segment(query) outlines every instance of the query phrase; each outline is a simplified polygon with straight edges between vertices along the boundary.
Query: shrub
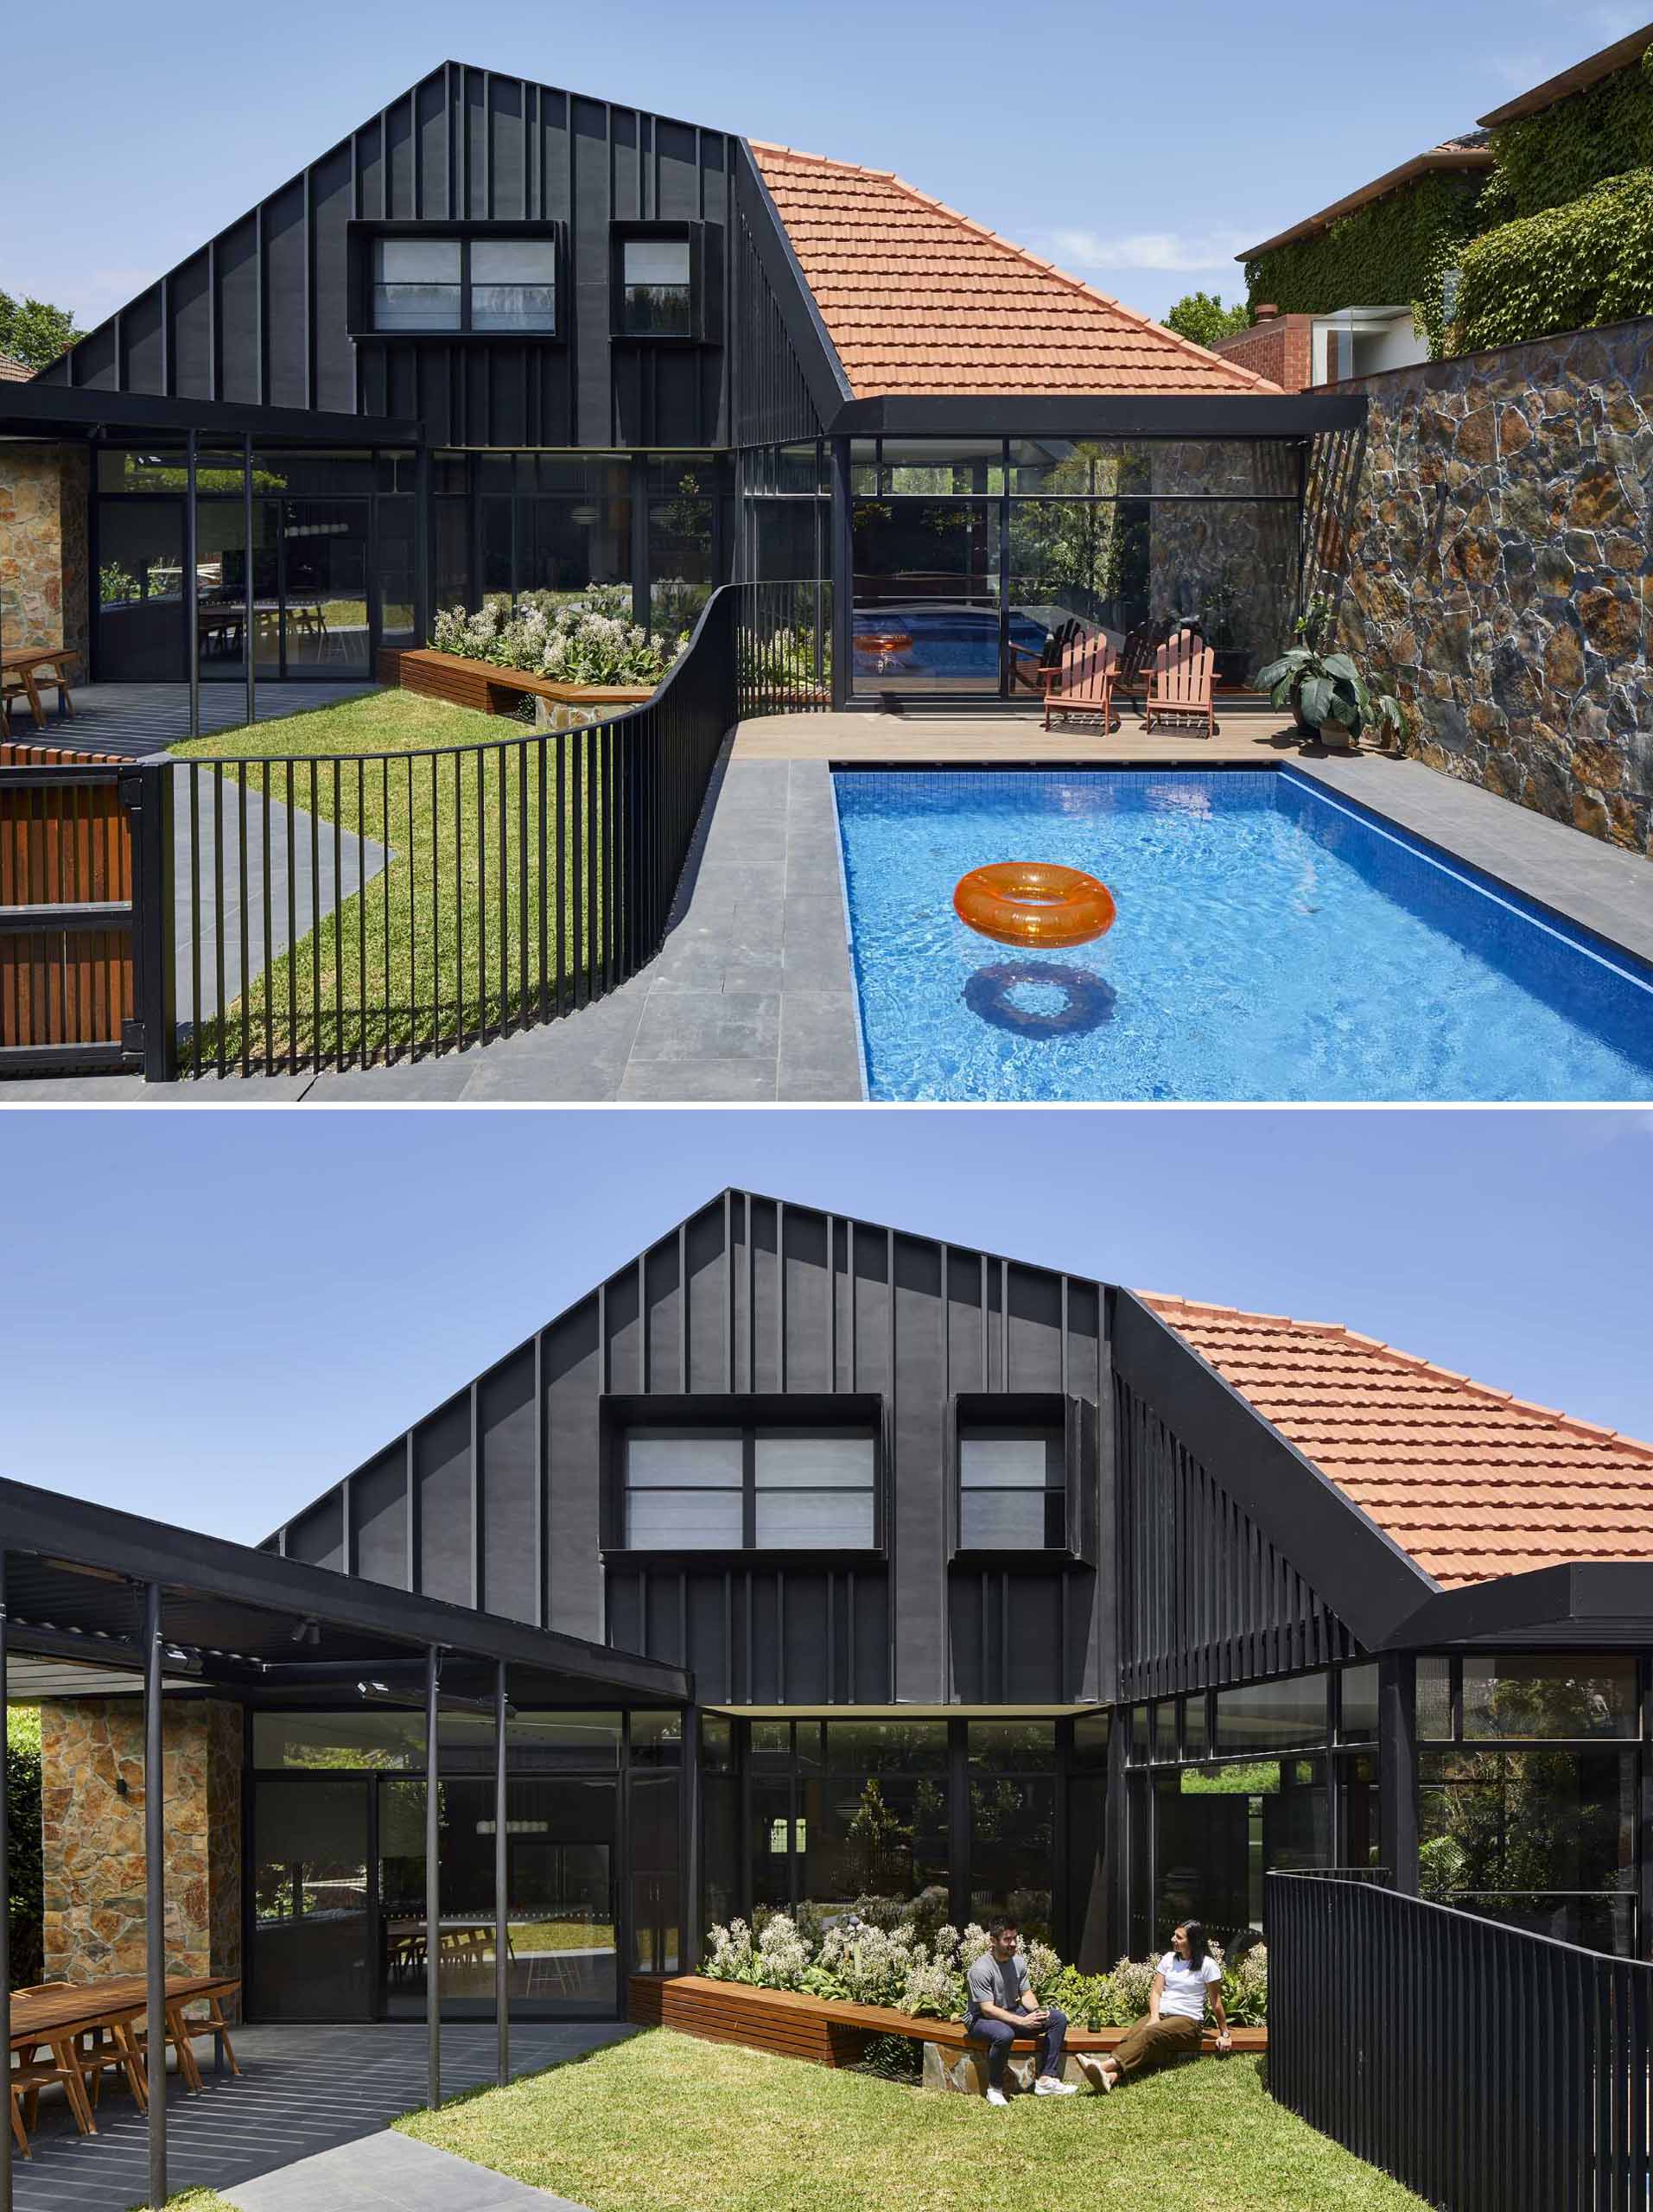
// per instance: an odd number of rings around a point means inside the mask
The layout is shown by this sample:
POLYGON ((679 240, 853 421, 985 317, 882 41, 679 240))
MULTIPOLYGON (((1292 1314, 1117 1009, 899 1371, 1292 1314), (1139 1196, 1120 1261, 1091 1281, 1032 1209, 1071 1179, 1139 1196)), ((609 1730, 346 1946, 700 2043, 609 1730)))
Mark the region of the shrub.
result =
MULTIPOLYGON (((1223 1999, 1230 2022, 1236 2026, 1254 2026, 1266 2024, 1268 2014, 1268 1965, 1266 1947, 1259 1942, 1248 1948, 1231 1967, 1224 1958, 1223 1999)), ((1223 1956, 1213 1946, 1213 1955, 1223 1956)))
POLYGON ((1653 313, 1653 168, 1638 168, 1607 180, 1574 201, 1504 224, 1472 242, 1464 251, 1453 350, 1470 353, 1653 313))
POLYGON ((42 1973, 42 1914, 41 1759, 40 1709, 18 1707, 7 1713, 10 1929, 12 1984, 18 1987, 40 1980, 42 1973))
POLYGON ((474 614, 458 607, 440 611, 434 620, 431 643, 436 650, 558 681, 589 684, 657 684, 678 657, 685 640, 681 634, 651 633, 633 619, 628 587, 594 587, 573 600, 551 593, 525 593, 513 608, 499 600, 489 600, 474 614))

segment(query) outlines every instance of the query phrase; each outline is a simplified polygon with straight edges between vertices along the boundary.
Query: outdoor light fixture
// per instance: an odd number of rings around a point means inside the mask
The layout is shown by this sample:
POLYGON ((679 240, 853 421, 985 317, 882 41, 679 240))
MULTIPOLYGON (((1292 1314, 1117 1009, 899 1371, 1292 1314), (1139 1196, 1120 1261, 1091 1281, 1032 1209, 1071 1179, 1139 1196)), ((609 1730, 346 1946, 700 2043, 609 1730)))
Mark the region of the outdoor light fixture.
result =
POLYGON ((312 1614, 306 1616, 296 1624, 291 1632, 291 1641, 297 1644, 311 1647, 318 1647, 322 1640, 317 1618, 312 1614))
MULTIPOLYGON (((359 1680, 355 1688, 364 1701, 391 1705, 406 1709, 422 1709, 426 1702, 423 1694, 412 1690, 398 1690, 379 1680, 359 1680)), ((444 1690, 439 1692, 439 1702, 445 1708, 474 1713, 490 1718, 494 1716, 496 1707, 493 1698, 474 1697, 444 1690)), ((507 1701, 504 1708, 507 1720, 517 1718, 517 1709, 507 1701)))

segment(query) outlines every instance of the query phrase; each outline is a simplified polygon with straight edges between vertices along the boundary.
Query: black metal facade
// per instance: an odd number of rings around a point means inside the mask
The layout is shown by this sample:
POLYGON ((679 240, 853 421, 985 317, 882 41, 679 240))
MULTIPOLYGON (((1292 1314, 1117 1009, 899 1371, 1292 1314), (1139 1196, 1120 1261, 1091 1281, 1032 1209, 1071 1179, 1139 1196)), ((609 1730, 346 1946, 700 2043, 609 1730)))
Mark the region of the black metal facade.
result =
POLYGON ((450 61, 428 75, 83 339, 48 373, 54 382, 95 389, 419 419, 429 443, 500 447, 727 446, 728 442, 727 251, 734 141, 728 134, 450 61), (362 327, 362 245, 380 226, 526 226, 563 240, 556 334, 524 338, 371 334, 362 327), (611 299, 614 225, 690 225, 701 258, 701 334, 690 340, 616 339, 611 299))
POLYGON ((1102 1573, 1109 1367, 1106 1293, 1097 1283, 733 1191, 696 1213, 288 1524, 270 1541, 289 1555, 663 1657, 692 1669, 700 1701, 796 1704, 1087 1702, 1112 1694, 1111 1630, 1102 1573), (667 1421, 766 1410, 806 1420, 868 1418, 878 1435, 881 1505, 877 1542, 856 1553, 633 1554, 614 1541, 615 1439, 639 1416, 667 1421), (1075 1501, 1072 1542, 1065 1549, 982 1559, 958 1549, 957 1425, 983 1401, 1065 1431, 1075 1501), (1052 1624, 1038 1640, 1007 1633, 1012 1617, 1052 1624))

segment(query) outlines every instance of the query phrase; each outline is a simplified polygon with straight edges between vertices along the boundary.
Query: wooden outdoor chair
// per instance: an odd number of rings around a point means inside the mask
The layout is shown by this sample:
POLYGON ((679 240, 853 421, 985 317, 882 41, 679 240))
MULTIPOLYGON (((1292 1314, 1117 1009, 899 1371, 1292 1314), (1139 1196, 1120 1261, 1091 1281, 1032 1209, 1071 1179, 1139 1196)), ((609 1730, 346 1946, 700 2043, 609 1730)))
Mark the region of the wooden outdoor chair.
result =
POLYGON ((1052 630, 1039 648, 1010 644, 1010 674, 1013 691, 1018 688, 1035 694, 1042 690, 1045 673, 1059 667, 1064 653, 1073 641, 1084 634, 1084 625, 1076 618, 1070 618, 1052 630))
POLYGON ((1118 666, 1118 655, 1104 634, 1099 632, 1079 637, 1069 644, 1058 667, 1040 671, 1045 690, 1044 728, 1049 730, 1052 714, 1099 715, 1104 734, 1115 726, 1111 696, 1118 666))
POLYGON ((96 2132, 79 2077, 70 2065, 64 2064, 58 2048, 41 2056, 42 2045, 33 2056, 18 2058, 10 2063, 10 2121, 14 2140, 26 2158, 32 2156, 28 2131, 37 2126, 40 2090, 54 2083, 62 2087, 78 2131, 84 2135, 96 2132))
MULTIPOLYGON (((206 2003, 208 2009, 205 2019, 188 2018, 181 2003, 167 2004, 164 2044, 177 2051, 178 2072, 190 2094, 200 2094, 204 2085, 192 2043, 209 2036, 219 2037, 231 2072, 238 2076, 241 2071, 233 2052, 219 1992, 188 2001, 206 2003)), ((146 2073, 149 2066, 148 2026, 134 2029, 132 2039, 143 2060, 146 2073)))
MULTIPOLYGON (((92 2115, 99 2102, 103 2073, 112 2070, 123 2074, 141 2112, 147 2107, 146 2086, 135 2048, 106 2026, 84 2029, 58 2048, 63 2058, 72 2062, 81 2094, 79 2105, 70 2096, 79 2125, 83 2107, 86 2117, 82 2133, 97 2133, 92 2115)), ((66 1979, 29 1986, 13 1993, 22 1996, 54 1993, 75 1986, 66 1979)), ((49 2045, 35 2045, 31 2056, 37 2062, 49 2045)))
POLYGON ((1144 729, 1151 732, 1156 716, 1162 720, 1204 720, 1207 738, 1217 733, 1213 700, 1214 652, 1191 626, 1178 630, 1157 649, 1142 713, 1144 729))

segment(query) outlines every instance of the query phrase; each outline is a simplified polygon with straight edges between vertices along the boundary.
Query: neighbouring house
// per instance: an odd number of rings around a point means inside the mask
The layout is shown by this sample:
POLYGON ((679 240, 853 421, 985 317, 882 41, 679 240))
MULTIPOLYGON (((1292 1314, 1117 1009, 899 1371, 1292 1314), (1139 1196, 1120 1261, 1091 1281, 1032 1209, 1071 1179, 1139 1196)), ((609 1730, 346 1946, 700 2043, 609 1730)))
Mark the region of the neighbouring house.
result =
POLYGON ((1653 1836, 1643 1717, 1653 1693, 1653 1450, 1345 1329, 1144 1293, 734 1189, 701 1207, 282 1526, 259 1554, 0 1484, 12 1692, 42 1701, 47 1974, 130 1965, 141 1949, 143 1761, 130 1638, 143 1610, 123 1577, 164 1576, 169 1945, 207 1970, 241 1972, 254 2018, 417 2018, 425 2005, 427 1687, 421 1639, 442 1644, 436 1827, 446 2011, 486 2018, 494 2001, 496 1881, 503 1864, 512 2012, 546 2018, 622 2014, 627 1974, 691 1965, 714 1920, 941 1890, 955 1925, 1006 1907, 1087 1966, 1146 1949, 1191 1910, 1225 1936, 1258 1923, 1267 1869, 1384 1866, 1403 1889, 1629 1957, 1653 1948, 1653 1836))
POLYGON ((0 382, 28 382, 33 378, 34 372, 28 365, 0 351, 0 382))
POLYGON ((894 176, 451 62, 404 92, 0 403, 0 484, 16 438, 96 454, 96 480, 78 495, 91 532, 90 671, 94 679, 244 681, 249 650, 259 681, 366 677, 380 650, 423 642, 433 607, 603 583, 630 588, 639 619, 683 609, 725 579, 830 579, 834 585, 833 690, 840 705, 904 696, 1027 696, 1026 656, 1072 615, 1117 630, 1184 617, 1205 627, 1228 689, 1243 689, 1287 633, 1303 586, 1301 515, 1319 442, 1353 434, 1359 399, 1290 395, 1049 266, 894 176))

